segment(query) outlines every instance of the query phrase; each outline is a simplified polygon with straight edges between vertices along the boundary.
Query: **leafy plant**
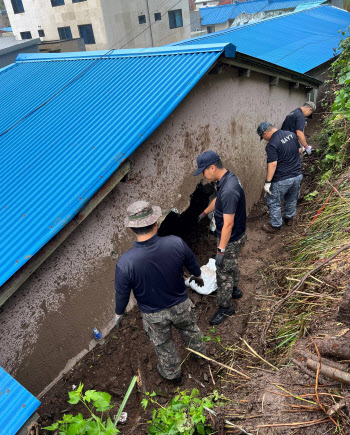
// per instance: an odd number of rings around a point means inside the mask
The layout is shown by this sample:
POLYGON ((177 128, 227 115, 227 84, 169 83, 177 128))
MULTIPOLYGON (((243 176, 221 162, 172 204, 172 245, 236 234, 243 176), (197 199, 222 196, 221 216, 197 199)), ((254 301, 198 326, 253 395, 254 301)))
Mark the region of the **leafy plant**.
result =
POLYGON ((187 390, 180 392, 170 401, 167 407, 161 406, 153 397, 157 394, 145 392, 147 397, 140 402, 145 410, 149 402, 156 405, 158 408, 152 410, 152 420, 147 422, 151 425, 147 428, 149 434, 175 435, 180 434, 189 435, 197 433, 203 435, 212 433, 212 429, 210 425, 206 424, 206 417, 204 413, 204 407, 211 409, 215 404, 213 402, 221 397, 217 394, 206 398, 200 399, 197 397, 199 393, 198 389, 193 389, 189 395, 187 390))
POLYGON ((115 406, 110 404, 111 397, 108 393, 91 390, 87 390, 84 395, 83 390, 84 385, 80 383, 79 387, 74 391, 69 392, 69 398, 68 403, 75 405, 75 404, 82 403, 90 413, 91 417, 86 420, 81 413, 75 416, 68 414, 64 414, 62 419, 44 429, 51 431, 59 430, 59 435, 114 435, 120 433, 116 426, 127 401, 136 382, 136 375, 132 380, 114 422, 108 417, 106 421, 103 421, 103 413, 112 409, 115 406), (101 412, 101 417, 97 416, 95 412, 101 412))
POLYGON ((331 109, 331 112, 325 122, 324 129, 320 136, 320 141, 319 146, 323 147, 322 166, 326 169, 340 169, 344 167, 349 159, 350 143, 350 38, 348 34, 350 27, 341 33, 344 38, 340 42, 337 54, 340 53, 337 59, 332 65, 330 70, 332 77, 327 83, 328 88, 323 105, 326 109, 331 109))

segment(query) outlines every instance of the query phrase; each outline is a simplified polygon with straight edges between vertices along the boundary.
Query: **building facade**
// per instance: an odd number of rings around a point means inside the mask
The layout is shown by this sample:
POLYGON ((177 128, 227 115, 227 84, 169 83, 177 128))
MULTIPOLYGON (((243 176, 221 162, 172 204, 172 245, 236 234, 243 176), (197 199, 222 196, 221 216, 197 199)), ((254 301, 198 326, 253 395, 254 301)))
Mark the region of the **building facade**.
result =
POLYGON ((190 37, 190 21, 188 0, 180 0, 172 10, 168 3, 160 0, 138 0, 131 2, 127 0, 46 0, 5 0, 5 4, 16 39, 30 39, 40 37, 42 42, 82 38, 88 51, 157 46, 168 44, 190 37))

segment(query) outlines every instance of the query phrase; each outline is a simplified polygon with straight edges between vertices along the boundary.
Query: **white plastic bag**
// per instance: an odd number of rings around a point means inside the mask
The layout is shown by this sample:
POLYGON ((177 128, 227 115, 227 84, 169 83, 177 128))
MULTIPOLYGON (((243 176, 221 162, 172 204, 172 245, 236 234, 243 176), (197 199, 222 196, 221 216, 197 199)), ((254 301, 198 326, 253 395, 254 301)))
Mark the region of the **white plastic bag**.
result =
POLYGON ((210 259, 208 263, 201 267, 201 273, 204 283, 204 287, 199 287, 193 279, 190 284, 189 281, 190 278, 185 281, 185 284, 190 287, 198 293, 206 295, 213 293, 217 289, 216 274, 216 270, 215 259, 210 259))

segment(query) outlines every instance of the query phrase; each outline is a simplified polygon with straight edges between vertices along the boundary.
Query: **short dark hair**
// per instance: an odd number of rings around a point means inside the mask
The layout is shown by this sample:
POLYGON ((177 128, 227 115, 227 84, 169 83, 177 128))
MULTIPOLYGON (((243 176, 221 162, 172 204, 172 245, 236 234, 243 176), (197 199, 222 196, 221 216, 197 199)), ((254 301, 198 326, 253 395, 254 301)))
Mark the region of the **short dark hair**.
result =
POLYGON ((275 128, 272 124, 268 126, 265 130, 266 131, 270 131, 275 128))
POLYGON ((130 227, 133 232, 137 235, 144 235, 150 233, 153 229, 153 228, 156 223, 153 223, 153 224, 143 227, 136 228, 134 227, 130 227))
POLYGON ((208 169, 213 165, 217 168, 219 169, 223 169, 224 167, 223 163, 222 162, 220 158, 219 160, 218 160, 210 165, 209 165, 205 168, 208 169))

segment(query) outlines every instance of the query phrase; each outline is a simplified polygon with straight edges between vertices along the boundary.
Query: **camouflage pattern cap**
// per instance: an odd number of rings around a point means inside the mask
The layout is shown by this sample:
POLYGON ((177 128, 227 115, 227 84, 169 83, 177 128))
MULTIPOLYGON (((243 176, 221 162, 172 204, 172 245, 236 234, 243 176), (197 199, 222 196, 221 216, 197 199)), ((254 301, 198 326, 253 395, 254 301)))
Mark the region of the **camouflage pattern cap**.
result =
POLYGON ((136 201, 130 205, 127 209, 127 216, 124 222, 126 227, 130 227, 137 228, 145 227, 153 224, 157 221, 162 214, 160 206, 152 206, 149 202, 145 201, 136 201))

